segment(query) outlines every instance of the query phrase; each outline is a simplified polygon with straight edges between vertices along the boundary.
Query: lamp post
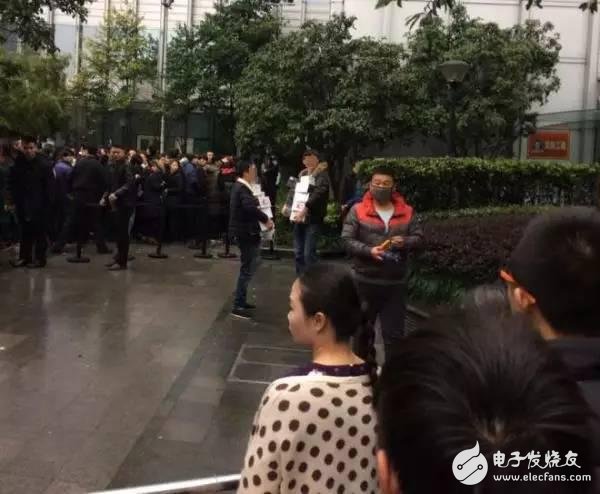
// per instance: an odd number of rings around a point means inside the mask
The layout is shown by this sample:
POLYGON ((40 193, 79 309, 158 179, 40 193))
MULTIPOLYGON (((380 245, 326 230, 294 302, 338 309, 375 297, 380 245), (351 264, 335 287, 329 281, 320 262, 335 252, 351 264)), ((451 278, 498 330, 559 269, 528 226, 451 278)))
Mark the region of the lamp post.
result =
MULTIPOLYGON (((166 81, 165 72, 167 60, 168 36, 168 13, 170 8, 174 2, 174 0, 161 0, 161 26, 159 40, 158 69, 159 86, 163 97, 166 91, 166 81)), ((166 117, 165 119, 164 103, 161 113, 160 130, 160 152, 163 153, 165 149, 166 117)))
POLYGON ((469 64, 463 61, 457 60, 450 60, 440 65, 440 69, 448 85, 449 89, 450 117, 450 123, 448 149, 449 155, 455 157, 457 156, 456 136, 457 132, 456 112, 457 94, 457 88, 463 81, 469 69, 469 64))

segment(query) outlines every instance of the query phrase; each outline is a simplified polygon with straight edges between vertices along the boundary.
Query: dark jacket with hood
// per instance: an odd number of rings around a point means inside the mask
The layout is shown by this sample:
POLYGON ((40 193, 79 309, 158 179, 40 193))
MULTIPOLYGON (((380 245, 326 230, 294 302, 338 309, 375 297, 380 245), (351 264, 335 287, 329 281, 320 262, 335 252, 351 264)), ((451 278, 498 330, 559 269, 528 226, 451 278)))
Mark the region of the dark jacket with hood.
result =
POLYGON ((394 206, 394 212, 387 230, 384 222, 376 211, 374 199, 368 191, 362 201, 354 206, 347 215, 344 225, 342 235, 347 250, 353 259, 353 267, 359 281, 377 284, 396 284, 403 283, 406 275, 408 256, 409 251, 419 246, 423 236, 422 230, 415 218, 413 208, 406 203, 404 198, 398 193, 392 194, 392 202, 394 206), (404 246, 396 252, 397 261, 377 261, 371 255, 372 248, 380 245, 395 236, 404 236, 404 246))

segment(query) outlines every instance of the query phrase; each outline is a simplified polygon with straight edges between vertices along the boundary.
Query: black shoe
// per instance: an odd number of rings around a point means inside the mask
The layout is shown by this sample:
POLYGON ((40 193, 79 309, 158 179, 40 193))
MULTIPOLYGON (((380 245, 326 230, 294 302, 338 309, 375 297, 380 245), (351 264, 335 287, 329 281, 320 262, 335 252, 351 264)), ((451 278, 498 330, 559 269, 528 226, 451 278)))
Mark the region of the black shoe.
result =
POLYGON ((246 310, 255 310, 257 309, 256 305, 251 304, 250 303, 246 303, 240 307, 246 310))
POLYGON ((106 247, 102 248, 97 248, 97 253, 103 255, 108 254, 112 254, 113 252, 113 250, 108 248, 109 247, 106 247))
POLYGON ((236 307, 232 310, 231 314, 233 317, 246 320, 251 319, 252 315, 249 311, 248 309, 241 307, 236 307))
POLYGON ((127 270, 127 266, 124 266, 117 263, 113 264, 108 268, 108 271, 114 271, 127 270))
POLYGON ((18 259, 20 260, 12 260, 10 261, 10 265, 14 268, 22 268, 27 266, 27 265, 31 263, 22 259, 18 259))
POLYGON ((50 251, 52 254, 56 254, 58 255, 63 253, 64 251, 64 246, 56 244, 51 247, 50 251))
POLYGON ((46 266, 46 261, 42 261, 38 260, 36 261, 28 264, 25 266, 29 269, 38 269, 45 268, 46 266))

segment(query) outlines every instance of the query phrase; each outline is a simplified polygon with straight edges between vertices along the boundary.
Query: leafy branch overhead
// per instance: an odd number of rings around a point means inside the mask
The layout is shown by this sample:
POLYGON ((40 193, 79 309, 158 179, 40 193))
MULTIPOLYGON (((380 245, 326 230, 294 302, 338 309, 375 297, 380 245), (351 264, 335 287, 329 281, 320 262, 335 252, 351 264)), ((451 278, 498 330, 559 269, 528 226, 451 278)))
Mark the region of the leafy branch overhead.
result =
MULTIPOLYGON (((408 18, 407 22, 411 27, 424 18, 433 17, 437 16, 441 10, 453 10, 460 2, 457 0, 428 0, 422 12, 414 15, 408 18)), ((598 11, 598 0, 590 0, 580 4, 579 8, 584 11, 589 10, 594 13, 598 11)), ((403 7, 403 0, 377 0, 376 8, 382 8, 394 3, 399 7, 403 7)), ((520 0, 521 4, 524 2, 527 9, 534 7, 543 8, 544 0, 520 0)))
POLYGON ((18 38, 33 49, 43 48, 50 52, 56 52, 53 28, 47 21, 46 12, 53 9, 81 20, 85 22, 87 14, 86 4, 90 4, 93 0, 0 0, 0 43, 4 42, 10 37, 18 38))

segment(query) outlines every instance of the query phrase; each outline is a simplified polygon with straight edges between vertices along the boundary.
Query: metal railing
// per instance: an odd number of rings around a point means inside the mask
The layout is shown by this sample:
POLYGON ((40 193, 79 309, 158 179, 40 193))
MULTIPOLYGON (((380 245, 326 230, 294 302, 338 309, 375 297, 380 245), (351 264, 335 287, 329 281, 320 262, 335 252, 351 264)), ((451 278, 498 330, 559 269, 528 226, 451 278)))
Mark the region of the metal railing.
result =
POLYGON ((100 491, 90 494, 180 494, 219 493, 237 490, 241 476, 237 474, 230 475, 218 476, 192 480, 150 485, 146 486, 133 487, 106 491, 100 491))

